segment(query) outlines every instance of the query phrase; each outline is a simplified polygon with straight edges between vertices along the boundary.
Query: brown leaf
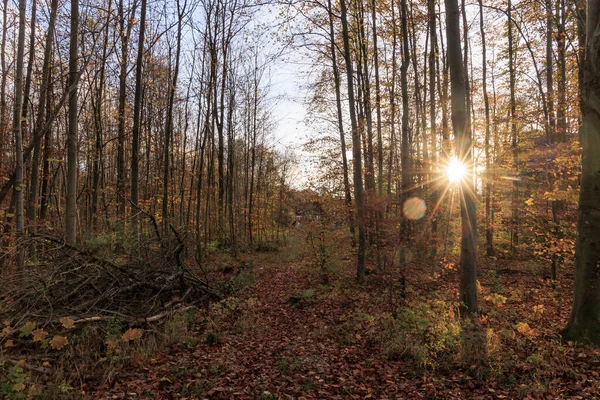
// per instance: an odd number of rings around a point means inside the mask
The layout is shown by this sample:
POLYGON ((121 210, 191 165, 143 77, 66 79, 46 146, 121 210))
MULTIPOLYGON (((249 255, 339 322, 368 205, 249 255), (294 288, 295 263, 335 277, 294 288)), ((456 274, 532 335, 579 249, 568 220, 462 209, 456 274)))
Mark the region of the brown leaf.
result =
POLYGON ((127 343, 127 342, 136 340, 141 338, 142 336, 142 330, 140 329, 133 329, 129 328, 122 336, 122 340, 127 343))
POLYGON ((68 340, 65 336, 55 335, 51 341, 50 342, 50 347, 56 350, 61 350, 62 348, 68 344, 68 340))
POLYGON ((68 317, 64 317, 59 320, 63 327, 67 329, 71 329, 75 327, 75 321, 72 319, 68 317))
POLYGON ((38 328, 40 329, 37 329, 32 332, 33 336, 33 340, 37 342, 37 341, 42 342, 48 334, 48 333, 43 330, 44 329, 38 328))

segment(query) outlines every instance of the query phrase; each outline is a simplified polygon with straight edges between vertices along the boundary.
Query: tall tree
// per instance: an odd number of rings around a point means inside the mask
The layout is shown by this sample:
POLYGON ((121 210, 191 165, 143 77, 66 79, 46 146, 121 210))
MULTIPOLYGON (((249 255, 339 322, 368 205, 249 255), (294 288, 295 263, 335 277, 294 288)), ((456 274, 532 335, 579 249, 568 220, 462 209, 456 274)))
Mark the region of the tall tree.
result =
MULTIPOLYGON (((457 0, 445 0, 446 10, 446 28, 448 59, 450 72, 451 94, 452 124, 455 137, 456 154, 458 159, 466 165, 472 167, 473 156, 472 151, 472 139, 466 129, 467 120, 465 75, 463 69, 463 63, 461 51, 459 20, 460 14, 457 0)), ((460 187, 461 193, 461 225, 460 286, 459 293, 461 302, 468 311, 474 313, 478 311, 477 298, 477 229, 475 195, 473 180, 469 177, 462 182, 460 187)))
POLYGON ((578 231, 575 258, 575 275, 574 298, 570 320, 563 333, 565 337, 584 342, 591 342, 600 346, 600 275, 600 211, 600 156, 600 105, 598 101, 600 97, 600 0, 588 0, 586 32, 586 55, 584 63, 584 79, 582 145, 583 150, 578 219, 578 231))
MULTIPOLYGON (((117 178, 117 194, 119 199, 118 214, 120 219, 124 218, 126 209, 125 190, 125 126, 126 118, 125 114, 126 108, 127 80, 129 61, 129 44, 135 11, 138 1, 134 1, 127 17, 123 0, 119 0, 118 7, 119 34, 121 45, 121 53, 119 63, 120 67, 119 78, 118 125, 117 178)), ((118 224, 119 230, 124 231, 124 225, 122 222, 118 224)))
POLYGON ((352 130, 353 163, 354 177, 354 184, 356 211, 356 224, 358 228, 359 242, 358 240, 357 283, 364 283, 365 265, 366 235, 365 228, 365 212, 363 186, 361 144, 355 107, 356 107, 354 92, 354 75, 351 54, 346 0, 340 0, 341 10, 342 31, 344 48, 344 56, 346 68, 349 107, 352 130))
MULTIPOLYGON (((516 117, 516 103, 515 94, 516 78, 514 62, 515 58, 515 50, 513 32, 512 0, 508 0, 507 12, 508 20, 508 55, 510 102, 510 116, 509 114, 510 121, 511 141, 513 153, 513 159, 515 174, 518 173, 518 147, 516 117)), ((519 194, 518 179, 513 179, 512 206, 512 243, 516 248, 519 244, 519 194)))
POLYGON ((493 234, 493 228, 491 212, 492 182, 492 174, 490 170, 491 165, 490 144, 490 127, 491 123, 490 114, 490 107, 487 84, 487 57, 486 40, 484 20, 483 4, 483 0, 479 0, 479 7, 480 29, 482 44, 482 87, 484 100, 485 116, 485 177, 485 225, 486 247, 486 254, 491 257, 494 253, 493 234))
POLYGON ((142 0, 140 14, 140 28, 138 40, 137 58, 136 65, 134 109, 132 135, 131 178, 131 201, 133 205, 132 210, 132 234, 134 241, 134 248, 137 252, 138 240, 138 210, 137 210, 139 198, 139 156, 140 134, 140 127, 141 123, 140 119, 142 103, 142 82, 143 60, 146 25, 146 16, 147 0, 142 0))
POLYGON ((26 0, 19 0, 19 21, 17 51, 16 69, 14 83, 15 98, 13 106, 13 130, 14 134, 16 162, 15 175, 13 190, 16 194, 16 222, 17 244, 17 265, 19 272, 23 272, 24 260, 24 187, 23 141, 22 128, 23 128, 22 113, 23 87, 24 50, 25 44, 25 38, 26 0))
POLYGON ((175 97, 179 72, 182 36, 182 21, 187 4, 187 0, 181 5, 180 0, 176 0, 178 21, 177 24, 176 49, 174 70, 169 88, 169 96, 167 108, 165 135, 164 156, 162 214, 163 222, 163 228, 165 232, 169 229, 169 213, 168 209, 169 199, 169 184, 171 151, 170 148, 170 142, 173 135, 173 118, 175 97))
POLYGON ((342 162, 342 167, 344 190, 345 200, 349 213, 350 234, 354 237, 354 220, 351 209, 352 202, 350 182, 349 183, 348 163, 346 151, 347 150, 342 109, 341 86, 341 78, 337 61, 337 47, 335 39, 334 22, 334 15, 331 0, 328 0, 327 6, 329 27, 329 32, 331 59, 336 101, 336 105, 337 121, 340 138, 342 162))
POLYGON ((5 151, 4 146, 6 131, 7 130, 6 111, 7 106, 6 99, 7 67, 6 66, 6 42, 8 27, 7 11, 8 7, 8 0, 3 0, 3 13, 2 38, 0 46, 0 71, 1 75, 0 80, 0 170, 1 172, 4 161, 5 151))
MULTIPOLYGON (((56 20, 57 18, 58 0, 52 0, 50 7, 50 16, 45 41, 42 75, 41 88, 35 124, 35 132, 41 131, 44 127, 47 111, 48 94, 50 87, 50 76, 56 20)), ((37 141, 34 146, 33 154, 31 164, 31 174, 30 183, 27 201, 27 217, 30 231, 35 233, 36 227, 37 207, 39 172, 39 166, 41 159, 41 155, 42 145, 41 141, 37 141)))
MULTIPOLYGON (((401 141, 400 160, 402 172, 401 179, 401 188, 402 192, 400 198, 401 204, 405 204, 410 195, 411 177, 411 161, 409 153, 409 108, 408 85, 408 71, 410 64, 410 56, 408 32, 408 8, 406 0, 401 0, 400 4, 402 41, 403 42, 402 51, 401 77, 400 80, 403 112, 401 126, 401 141)), ((404 243, 410 238, 410 227, 408 219, 405 215, 401 223, 401 237, 404 243)))
POLYGON ((66 209, 65 213, 66 223, 66 242, 72 245, 76 243, 77 227, 77 182, 78 134, 78 60, 79 0, 71 0, 70 36, 69 57, 69 74, 68 85, 69 99, 68 122, 67 151, 67 178, 66 209))

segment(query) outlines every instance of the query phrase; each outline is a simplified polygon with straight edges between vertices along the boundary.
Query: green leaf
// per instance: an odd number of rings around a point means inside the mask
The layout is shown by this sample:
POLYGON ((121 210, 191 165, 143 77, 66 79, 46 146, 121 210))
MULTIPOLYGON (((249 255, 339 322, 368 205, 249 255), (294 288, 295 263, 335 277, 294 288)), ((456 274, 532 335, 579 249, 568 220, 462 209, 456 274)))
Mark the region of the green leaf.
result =
POLYGON ((37 323, 28 321, 20 328, 20 337, 26 337, 31 335, 33 331, 36 327, 36 324, 37 323))

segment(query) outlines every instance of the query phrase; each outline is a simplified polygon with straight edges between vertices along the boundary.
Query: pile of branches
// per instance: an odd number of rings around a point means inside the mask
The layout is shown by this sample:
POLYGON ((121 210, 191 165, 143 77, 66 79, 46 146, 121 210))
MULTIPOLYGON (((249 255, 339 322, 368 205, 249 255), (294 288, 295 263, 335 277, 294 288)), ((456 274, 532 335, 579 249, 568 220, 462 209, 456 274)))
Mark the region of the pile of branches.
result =
POLYGON ((176 230, 171 226, 173 235, 164 241, 158 233, 151 243, 146 242, 137 256, 124 254, 116 261, 102 256, 90 248, 68 245, 62 239, 42 234, 36 235, 29 239, 38 251, 34 262, 9 281, 5 281, 0 296, 0 319, 17 327, 25 321, 36 321, 40 326, 55 323, 65 316, 77 322, 98 321, 117 317, 129 326, 140 326, 161 320, 173 313, 187 310, 203 302, 223 298, 222 291, 211 286, 205 274, 203 279, 183 261, 184 242, 176 230))

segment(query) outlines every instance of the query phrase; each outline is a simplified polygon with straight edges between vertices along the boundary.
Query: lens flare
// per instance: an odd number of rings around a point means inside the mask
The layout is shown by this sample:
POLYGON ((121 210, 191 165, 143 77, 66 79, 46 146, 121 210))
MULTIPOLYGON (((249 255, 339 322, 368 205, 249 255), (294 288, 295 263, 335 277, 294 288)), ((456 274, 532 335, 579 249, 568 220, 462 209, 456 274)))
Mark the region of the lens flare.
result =
POLYGON ((454 156, 450 161, 446 167, 445 172, 448 179, 450 183, 455 184, 460 182, 466 177, 467 173, 467 166, 456 158, 454 156))
POLYGON ((422 218, 425 216, 427 208, 425 201, 417 197, 413 197, 407 200, 406 200, 403 206, 403 212, 406 218, 410 220, 417 220, 422 218))

